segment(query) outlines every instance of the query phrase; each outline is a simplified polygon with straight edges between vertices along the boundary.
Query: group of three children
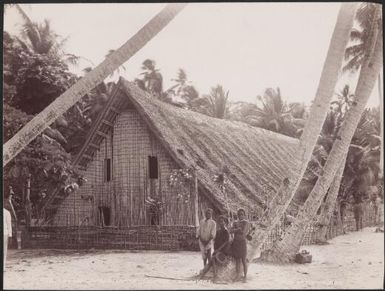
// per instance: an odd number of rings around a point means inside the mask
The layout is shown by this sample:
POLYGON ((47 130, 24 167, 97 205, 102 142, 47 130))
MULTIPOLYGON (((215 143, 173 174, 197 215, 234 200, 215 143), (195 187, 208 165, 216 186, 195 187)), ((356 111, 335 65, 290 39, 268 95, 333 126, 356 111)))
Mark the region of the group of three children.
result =
POLYGON ((210 208, 205 211, 205 218, 200 221, 200 224, 197 230, 197 236, 202 254, 203 262, 205 268, 208 263, 212 265, 214 273, 214 280, 217 274, 215 260, 212 258, 220 253, 234 257, 236 264, 237 280, 241 280, 240 269, 240 265, 242 262, 244 273, 243 281, 246 281, 247 269, 247 262, 246 258, 247 254, 247 244, 246 237, 249 233, 250 225, 246 217, 245 209, 239 209, 237 213, 238 220, 234 222, 232 226, 228 228, 227 218, 224 216, 218 216, 217 224, 212 218, 213 211, 210 208))

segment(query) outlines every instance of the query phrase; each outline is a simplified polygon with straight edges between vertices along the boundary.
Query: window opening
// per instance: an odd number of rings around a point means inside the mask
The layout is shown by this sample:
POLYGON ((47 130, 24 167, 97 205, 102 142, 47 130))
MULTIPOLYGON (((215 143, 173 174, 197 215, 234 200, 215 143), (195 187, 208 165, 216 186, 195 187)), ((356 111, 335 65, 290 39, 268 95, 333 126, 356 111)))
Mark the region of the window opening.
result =
POLYGON ((104 160, 104 165, 105 173, 104 178, 105 176, 105 181, 107 182, 111 181, 111 159, 108 158, 104 160))
POLYGON ((156 156, 148 156, 149 168, 149 178, 152 179, 158 179, 158 161, 156 156))

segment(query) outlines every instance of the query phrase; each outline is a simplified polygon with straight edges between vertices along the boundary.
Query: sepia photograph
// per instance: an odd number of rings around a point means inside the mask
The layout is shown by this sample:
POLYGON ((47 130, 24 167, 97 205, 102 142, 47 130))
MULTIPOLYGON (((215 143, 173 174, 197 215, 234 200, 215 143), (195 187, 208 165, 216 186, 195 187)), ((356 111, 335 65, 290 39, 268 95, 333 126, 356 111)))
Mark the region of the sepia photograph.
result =
POLYGON ((309 289, 383 289, 384 285, 383 26, 381 2, 300 2, 124 3, 12 3, 3 4, 3 177, 3 290, 220 290, 309 289))

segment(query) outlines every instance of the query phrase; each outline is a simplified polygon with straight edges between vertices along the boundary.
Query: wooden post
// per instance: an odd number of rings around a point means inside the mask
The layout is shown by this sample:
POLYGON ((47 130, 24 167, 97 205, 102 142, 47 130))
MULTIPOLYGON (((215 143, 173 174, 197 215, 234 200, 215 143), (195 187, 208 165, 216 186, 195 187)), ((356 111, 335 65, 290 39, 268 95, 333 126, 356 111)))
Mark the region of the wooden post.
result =
POLYGON ((195 171, 194 176, 194 204, 195 222, 195 226, 198 227, 199 225, 199 212, 198 195, 199 195, 198 190, 198 181, 197 176, 195 171))
POLYGON ((76 219, 77 218, 76 211, 76 202, 75 191, 71 191, 70 195, 71 193, 73 197, 73 218, 74 216, 73 220, 74 222, 73 221, 73 226, 76 226, 76 222, 77 224, 76 219))

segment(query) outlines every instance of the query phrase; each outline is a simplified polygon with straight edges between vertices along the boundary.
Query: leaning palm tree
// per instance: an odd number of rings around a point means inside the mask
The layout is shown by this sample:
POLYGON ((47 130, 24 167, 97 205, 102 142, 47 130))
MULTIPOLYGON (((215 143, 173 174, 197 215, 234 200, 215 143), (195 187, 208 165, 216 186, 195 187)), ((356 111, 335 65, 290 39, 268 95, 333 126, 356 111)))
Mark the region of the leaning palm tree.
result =
POLYGON ((366 104, 374 87, 378 75, 382 66, 382 28, 377 21, 380 10, 379 6, 376 10, 376 17, 373 18, 372 23, 371 35, 370 39, 371 43, 370 49, 373 53, 366 56, 362 65, 356 91, 356 99, 351 108, 347 113, 339 132, 339 137, 334 143, 331 151, 325 164, 323 174, 318 180, 311 193, 290 227, 286 230, 282 240, 274 244, 270 254, 270 259, 279 262, 288 262, 292 260, 299 249, 307 227, 311 222, 322 202, 337 172, 345 158, 349 148, 350 144, 360 120, 361 116, 365 109, 366 104))
POLYGON ((287 176, 282 181, 281 185, 266 211, 262 215, 260 219, 260 225, 256 227, 253 237, 251 242, 252 246, 249 250, 248 257, 250 261, 257 255, 268 234, 280 220, 284 214, 301 181, 310 160, 320 132, 328 111, 330 102, 338 79, 338 74, 342 64, 345 49, 348 42, 356 8, 356 4, 352 3, 343 3, 338 14, 337 21, 331 40, 329 48, 321 75, 321 77, 314 101, 310 110, 309 117, 301 137, 299 147, 295 157, 300 161, 295 169, 288 169, 287 176))
POLYGON ((353 44, 346 48, 345 55, 346 63, 342 69, 346 72, 352 72, 354 73, 358 71, 363 63, 365 57, 369 52, 371 32, 372 19, 374 18, 374 14, 378 4, 372 3, 362 3, 357 10, 356 16, 356 20, 358 24, 359 28, 353 28, 351 32, 350 39, 353 44))
POLYGON ((345 167, 346 160, 346 156, 344 156, 340 166, 337 171, 334 177, 330 187, 327 193, 326 199, 322 206, 320 214, 317 221, 319 227, 318 234, 318 239, 321 243, 326 241, 326 237, 328 229, 336 204, 342 180, 345 167))
MULTIPOLYGON (((371 25, 371 21, 374 17, 375 11, 379 4, 373 3, 362 3, 359 8, 356 15, 356 19, 358 23, 359 28, 352 30, 351 35, 351 40, 353 44, 347 48, 345 53, 345 57, 347 61, 343 69, 346 72, 356 73, 360 68, 362 66, 365 55, 368 54, 369 39, 371 35, 370 32, 371 25)), ((381 88, 382 81, 381 80, 381 73, 379 73, 378 78, 378 90, 380 103, 381 117, 381 139, 383 143, 383 96, 381 88)), ((383 145, 381 148, 381 168, 383 172, 383 145)), ((383 20, 382 19, 382 15, 380 15, 379 21, 383 20)))
POLYGON ((186 5, 185 3, 174 3, 168 5, 155 16, 141 29, 123 45, 113 53, 107 57, 104 61, 87 74, 59 97, 41 112, 37 115, 10 140, 3 146, 3 167, 50 124, 65 112, 86 94, 118 68, 138 51, 167 25, 186 5))
MULTIPOLYGON (((339 98, 337 101, 332 102, 333 106, 326 119, 323 128, 322 133, 319 139, 319 142, 329 153, 332 148, 333 144, 336 139, 344 117, 347 111, 354 101, 354 94, 350 94, 348 85, 346 85, 340 94, 337 94, 339 98)), ((318 238, 319 242, 325 242, 327 232, 331 218, 336 207, 337 200, 340 190, 340 186, 342 182, 345 171, 345 167, 347 155, 344 155, 341 165, 338 169, 324 200, 320 208, 320 212, 317 219, 317 223, 319 228, 318 233, 318 238)), ((325 161, 327 159, 326 155, 325 161)), ((309 194, 311 192, 310 188, 309 194)))

